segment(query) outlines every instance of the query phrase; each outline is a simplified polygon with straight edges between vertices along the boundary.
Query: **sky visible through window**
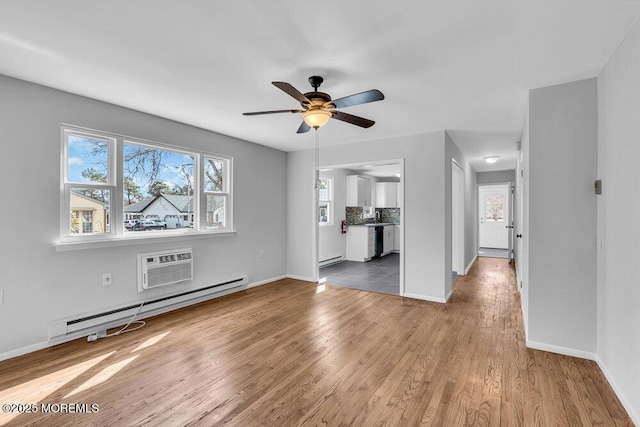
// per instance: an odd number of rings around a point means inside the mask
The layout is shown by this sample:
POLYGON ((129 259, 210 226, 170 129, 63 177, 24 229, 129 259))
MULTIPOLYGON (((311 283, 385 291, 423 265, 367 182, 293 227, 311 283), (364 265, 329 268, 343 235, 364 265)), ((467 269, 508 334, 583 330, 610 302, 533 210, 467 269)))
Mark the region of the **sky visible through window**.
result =
MULTIPOLYGON (((192 194, 194 186, 193 176, 194 160, 192 156, 185 154, 141 145, 124 144, 124 163, 125 187, 134 187, 137 192, 134 202, 161 193, 181 194, 185 195, 192 194)), ((108 141, 86 137, 71 135, 68 140, 68 182, 106 184, 108 177, 108 141)))

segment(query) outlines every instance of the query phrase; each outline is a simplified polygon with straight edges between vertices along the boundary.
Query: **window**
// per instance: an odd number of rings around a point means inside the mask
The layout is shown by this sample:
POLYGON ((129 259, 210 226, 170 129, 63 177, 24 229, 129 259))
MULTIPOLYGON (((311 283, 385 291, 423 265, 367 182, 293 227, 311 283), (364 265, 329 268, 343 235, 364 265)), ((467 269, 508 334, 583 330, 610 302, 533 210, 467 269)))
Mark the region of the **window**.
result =
POLYGON ((485 199, 485 218, 487 222, 500 222, 504 221, 504 195, 488 195, 485 199))
POLYGON ((111 194, 115 191, 114 166, 113 160, 115 147, 115 140, 109 137, 77 132, 70 130, 64 130, 64 159, 63 172, 64 212, 62 221, 65 225, 63 231, 63 235, 73 236, 78 235, 102 235, 111 233, 109 220, 110 202, 111 194))
POLYGON ((211 157, 206 156, 204 164, 204 190, 206 197, 206 224, 207 228, 224 228, 226 224, 226 215, 228 207, 229 189, 229 184, 226 178, 226 172, 228 168, 227 163, 224 159, 211 157))
POLYGON ((145 141, 65 126, 63 130, 63 160, 61 206, 61 242, 76 239, 104 239, 148 236, 152 233, 139 233, 145 231, 168 235, 201 232, 232 231, 231 212, 231 172, 232 158, 145 141))
POLYGON ((333 178, 320 175, 318 183, 318 220, 320 225, 332 225, 333 223, 332 200, 333 178))

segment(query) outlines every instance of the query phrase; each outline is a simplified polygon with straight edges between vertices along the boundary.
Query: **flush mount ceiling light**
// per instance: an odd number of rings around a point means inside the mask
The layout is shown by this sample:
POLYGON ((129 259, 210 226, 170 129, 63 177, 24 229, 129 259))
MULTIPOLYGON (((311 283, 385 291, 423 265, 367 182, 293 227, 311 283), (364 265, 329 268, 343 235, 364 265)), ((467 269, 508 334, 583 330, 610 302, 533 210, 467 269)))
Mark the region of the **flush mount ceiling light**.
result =
POLYGON ((483 158, 483 160, 489 164, 493 164, 497 162, 500 157, 501 156, 488 156, 483 158))

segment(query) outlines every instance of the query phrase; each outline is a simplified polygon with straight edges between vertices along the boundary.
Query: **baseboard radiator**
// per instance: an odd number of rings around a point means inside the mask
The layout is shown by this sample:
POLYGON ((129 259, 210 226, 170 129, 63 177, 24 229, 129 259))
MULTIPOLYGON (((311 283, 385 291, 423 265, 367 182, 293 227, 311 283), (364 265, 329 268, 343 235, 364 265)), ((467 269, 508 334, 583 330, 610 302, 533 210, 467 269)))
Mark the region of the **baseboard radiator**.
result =
POLYGON ((218 282, 203 288, 185 291, 167 296, 152 298, 144 301, 99 312, 82 315, 72 318, 58 320, 50 323, 49 328, 49 342, 56 343, 66 341, 91 334, 99 330, 107 329, 126 324, 131 317, 140 309, 137 319, 144 318, 163 313, 213 298, 226 291, 248 285, 248 279, 246 274, 238 277, 218 282))
POLYGON ((322 259, 319 263, 319 267, 323 267, 337 263, 341 262, 345 259, 341 256, 335 256, 337 257, 333 257, 323 260, 322 259))

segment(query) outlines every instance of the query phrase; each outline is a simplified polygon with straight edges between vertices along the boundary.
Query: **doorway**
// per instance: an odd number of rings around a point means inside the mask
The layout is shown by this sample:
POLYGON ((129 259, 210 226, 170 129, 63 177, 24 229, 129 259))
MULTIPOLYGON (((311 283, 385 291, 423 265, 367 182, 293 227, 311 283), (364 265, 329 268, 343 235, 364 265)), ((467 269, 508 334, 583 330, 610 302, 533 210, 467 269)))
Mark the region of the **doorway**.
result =
POLYGON ((350 164, 323 166, 319 168, 320 191, 316 202, 319 221, 317 254, 319 283, 398 295, 404 295, 404 255, 402 249, 404 241, 403 230, 403 159, 395 160, 370 162, 366 164, 350 164))
POLYGON ((464 254, 464 172, 460 166, 452 158, 452 248, 452 276, 465 275, 464 254))
POLYGON ((511 216, 511 186, 508 182, 503 184, 489 185, 483 185, 479 186, 478 196, 478 207, 479 229, 478 233, 479 249, 478 255, 492 257, 509 258, 511 231, 512 227, 511 216))

